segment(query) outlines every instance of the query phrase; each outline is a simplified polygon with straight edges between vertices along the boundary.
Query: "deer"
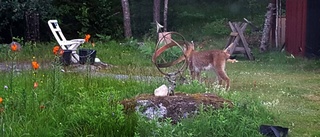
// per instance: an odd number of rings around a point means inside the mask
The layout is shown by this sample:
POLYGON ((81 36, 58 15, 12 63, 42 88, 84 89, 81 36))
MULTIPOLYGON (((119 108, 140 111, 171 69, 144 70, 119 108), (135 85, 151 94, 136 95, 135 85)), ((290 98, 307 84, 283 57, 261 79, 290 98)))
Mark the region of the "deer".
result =
POLYGON ((231 62, 233 63, 238 61, 234 59, 230 59, 230 51, 229 49, 235 44, 231 43, 226 49, 222 50, 214 50, 196 51, 194 48, 194 44, 192 41, 188 48, 191 48, 191 52, 188 56, 187 58, 188 64, 188 69, 189 69, 192 80, 193 80, 197 79, 200 83, 201 81, 201 77, 200 75, 202 71, 207 70, 212 70, 216 75, 219 85, 222 85, 223 80, 225 83, 225 91, 229 90, 230 86, 230 80, 226 73, 225 68, 226 62, 231 62))

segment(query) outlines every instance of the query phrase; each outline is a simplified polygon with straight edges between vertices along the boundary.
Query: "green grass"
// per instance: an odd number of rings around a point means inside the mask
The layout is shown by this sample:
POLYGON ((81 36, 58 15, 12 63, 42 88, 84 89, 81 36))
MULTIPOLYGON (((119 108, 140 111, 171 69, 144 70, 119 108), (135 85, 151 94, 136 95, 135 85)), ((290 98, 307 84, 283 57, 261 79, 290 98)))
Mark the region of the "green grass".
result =
MULTIPOLYGON (((208 82, 204 84, 196 82, 177 86, 177 91, 190 93, 205 92, 215 93, 233 101, 236 106, 232 109, 224 109, 217 111, 202 112, 198 116, 184 120, 176 125, 170 125, 170 121, 159 123, 155 121, 150 121, 134 114, 128 115, 122 111, 123 107, 118 101, 144 93, 152 93, 154 89, 164 83, 158 82, 145 82, 132 79, 116 79, 108 77, 97 77, 88 70, 84 72, 74 72, 62 73, 58 64, 46 68, 41 66, 39 70, 5 71, 1 72, 0 86, 6 86, 10 88, 0 90, 3 101, 0 105, 0 136, 7 136, 259 136, 258 129, 259 125, 264 124, 280 125, 290 129, 289 136, 293 137, 298 136, 320 136, 320 112, 319 108, 320 98, 320 68, 320 61, 297 58, 292 58, 283 53, 277 52, 262 53, 254 53, 256 61, 249 61, 241 57, 237 63, 228 63, 226 69, 231 81, 231 89, 227 93, 217 89, 211 84, 214 76, 210 71, 205 74, 208 78, 208 82), (38 88, 33 87, 34 82, 39 82, 38 88)), ((142 53, 137 46, 132 44, 122 45, 114 41, 105 43, 96 43, 97 55, 102 61, 115 66, 105 70, 101 70, 100 74, 125 74, 131 76, 141 75, 146 76, 162 76, 151 62, 150 56, 142 53)), ((26 47, 20 52, 18 52, 15 59, 9 58, 7 50, 1 49, 1 63, 21 62, 29 63, 34 55, 41 65, 53 62, 54 56, 51 52, 54 44, 41 44, 33 49, 26 47)), ((223 43, 218 40, 212 42, 213 47, 218 47, 223 43)))
POLYGON ((267 106, 269 111, 274 113, 276 119, 275 124, 285 126, 290 128, 290 136, 319 136, 319 130, 320 126, 319 122, 319 102, 320 86, 318 83, 320 82, 319 71, 320 66, 319 61, 298 58, 294 59, 281 53, 266 53, 262 55, 257 55, 258 57, 257 61, 242 61, 235 64, 228 64, 228 72, 232 80, 232 90, 241 92, 246 95, 258 98, 267 106))

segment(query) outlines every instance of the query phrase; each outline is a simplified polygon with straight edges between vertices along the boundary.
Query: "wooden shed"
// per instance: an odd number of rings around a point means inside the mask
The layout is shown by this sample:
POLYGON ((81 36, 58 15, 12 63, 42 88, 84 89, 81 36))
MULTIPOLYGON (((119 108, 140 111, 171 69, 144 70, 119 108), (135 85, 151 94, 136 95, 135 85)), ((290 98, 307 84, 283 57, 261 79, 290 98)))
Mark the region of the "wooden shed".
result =
POLYGON ((285 36, 286 46, 286 50, 290 53, 296 56, 301 56, 311 58, 320 58, 320 0, 286 0, 286 32, 285 36))

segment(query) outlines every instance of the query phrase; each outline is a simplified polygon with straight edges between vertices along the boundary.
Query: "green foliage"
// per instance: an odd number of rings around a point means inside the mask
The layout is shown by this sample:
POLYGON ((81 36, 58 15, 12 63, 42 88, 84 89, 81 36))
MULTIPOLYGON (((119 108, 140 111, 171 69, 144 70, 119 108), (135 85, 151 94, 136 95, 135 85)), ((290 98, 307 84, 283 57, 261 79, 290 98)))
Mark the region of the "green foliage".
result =
POLYGON ((0 44, 0 57, 1 61, 5 61, 8 57, 7 58, 7 53, 9 49, 9 45, 7 44, 0 44))
MULTIPOLYGON (((259 17, 259 14, 261 14, 266 11, 266 6, 268 2, 268 1, 252 0, 241 0, 238 2, 243 3, 244 3, 242 10, 249 15, 248 19, 258 21, 256 20, 261 20, 256 17, 259 17)), ((258 22, 261 23, 263 22, 258 22)))
POLYGON ((78 32, 80 36, 85 36, 83 35, 87 34, 88 31, 90 26, 89 21, 89 16, 88 11, 89 9, 86 3, 83 3, 81 7, 79 8, 79 12, 81 13, 80 15, 76 15, 75 17, 80 23, 82 27, 80 32, 78 32))
POLYGON ((240 63, 228 63, 226 67, 228 75, 231 79, 231 90, 227 92, 223 91, 212 83, 203 83, 196 81, 190 81, 190 84, 177 84, 176 92, 195 93, 202 93, 207 92, 214 93, 233 102, 234 107, 217 110, 200 110, 198 115, 183 120, 176 125, 172 125, 170 119, 163 122, 159 122, 155 120, 148 120, 136 114, 128 115, 122 112, 123 106, 118 102, 126 98, 131 98, 144 93, 152 94, 154 89, 167 82, 161 76, 148 58, 141 54, 135 44, 121 45, 116 41, 111 40, 105 43, 97 42, 96 47, 98 56, 102 61, 115 66, 94 73, 89 70, 74 72, 71 67, 63 67, 56 61, 56 56, 52 55, 53 43, 37 43, 34 50, 23 48, 21 52, 10 52, 7 44, 1 46, 1 55, 10 54, 13 58, 8 58, 0 65, 6 69, 0 72, 0 84, 3 88, 0 95, 3 101, 0 105, 0 128, 5 130, 0 130, 0 136, 19 136, 24 135, 35 136, 168 136, 259 136, 258 126, 262 124, 269 124, 290 127, 290 136, 314 136, 319 134, 319 114, 317 99, 319 95, 319 61, 304 59, 277 52, 270 52, 262 54, 253 54, 257 57, 255 61, 248 61, 240 58, 240 63), (41 65, 38 71, 30 70, 30 62, 34 55, 41 65), (27 67, 23 69, 14 69, 18 66, 12 62, 24 63, 27 67), (39 83, 38 88, 33 87, 35 81, 39 83), (3 48, 7 54, 2 54, 3 48), (67 70, 64 74, 61 69, 67 70), (306 117, 301 117, 302 112, 306 117), (150 78, 143 76, 155 76, 150 78), (310 124, 310 128, 304 127, 310 124), (141 76, 138 80, 136 76, 141 76))
POLYGON ((237 92, 233 93, 223 93, 227 96, 235 103, 234 107, 230 108, 226 107, 222 109, 214 110, 212 109, 206 110, 202 107, 199 112, 199 114, 191 118, 185 119, 175 125, 171 124, 170 118, 163 122, 157 122, 157 120, 147 120, 140 117, 138 121, 136 136, 155 136, 159 137, 164 136, 172 137, 187 136, 193 137, 214 136, 253 136, 260 137, 261 135, 256 128, 262 123, 272 123, 273 116, 268 113, 262 104, 258 100, 250 98, 243 99, 239 100, 239 96, 237 92))
POLYGON ((144 54, 147 58, 151 58, 153 55, 155 51, 155 45, 156 45, 154 41, 151 41, 147 40, 149 41, 144 41, 144 43, 138 47, 138 48, 142 54, 144 54))
MULTIPOLYGON (((121 9, 121 5, 120 1, 96 0, 88 2, 86 1, 81 2, 63 1, 57 0, 35 1, 30 1, 23 2, 15 1, 8 1, 0 2, 0 18, 4 20, 0 20, 0 30, 7 33, 6 35, 10 34, 9 38, 10 37, 15 36, 23 36, 24 33, 20 31, 25 29, 25 24, 20 22, 25 22, 24 18, 25 12, 32 11, 37 12, 40 16, 40 26, 47 26, 47 21, 50 19, 55 19, 59 20, 59 24, 67 38, 79 38, 79 34, 82 38, 86 33, 93 34, 97 33, 100 34, 109 35, 115 38, 122 38, 122 14, 120 14, 121 9)), ((48 40, 48 36, 53 35, 47 32, 50 32, 49 28, 44 27, 43 31, 40 32, 43 40, 48 40)), ((0 35, 2 37, 8 38, 5 34, 0 35)))
POLYGON ((267 1, 245 0, 218 0, 213 1, 205 0, 197 1, 199 0, 191 0, 187 1, 176 1, 171 4, 171 8, 175 10, 168 13, 170 13, 168 22, 169 26, 169 30, 177 31, 184 35, 188 39, 195 40, 204 37, 217 37, 219 38, 227 36, 231 32, 227 21, 239 21, 244 22, 243 18, 246 18, 253 22, 257 26, 262 25, 265 12, 265 8, 267 4, 267 1))
POLYGON ((111 38, 111 36, 99 34, 96 34, 96 36, 97 36, 99 41, 101 42, 105 42, 103 43, 108 42, 109 42, 111 38))
MULTIPOLYGON (((70 39, 82 37, 88 33, 95 37, 95 34, 98 34, 110 36, 114 39, 123 39, 123 19, 121 1, 117 0, 108 0, 74 1, 52 0, 38 1, 33 0, 29 1, 2 1, 0 5, 0 29, 2 33, 0 37, 7 41, 14 36, 23 36, 25 34, 20 32, 25 28, 24 18, 26 12, 35 12, 39 14, 41 31, 40 33, 42 42, 52 39, 52 36, 46 22, 50 19, 57 19, 66 37, 70 39)), ((209 25, 213 22, 222 20, 226 18, 235 21, 241 21, 245 17, 249 19, 258 26, 263 22, 263 17, 267 1, 249 0, 227 0, 221 1, 199 0, 190 0, 188 1, 174 1, 170 2, 168 12, 168 31, 177 31, 182 33, 189 39, 194 39, 203 36, 202 32, 213 27, 209 25), (203 26, 208 26, 205 28, 201 27, 203 26)), ((155 24, 153 22, 153 1, 140 1, 134 0, 130 2, 131 22, 133 36, 139 39, 143 38, 151 29, 155 28, 155 24)), ((218 30, 218 35, 222 36, 226 35, 220 31, 225 27, 217 28, 217 27, 209 33, 205 32, 211 36, 212 32, 218 30)), ((163 24, 162 20, 160 23, 163 24)))
POLYGON ((131 23, 133 36, 140 38, 146 34, 152 28, 156 26, 150 26, 153 21, 153 1, 145 1, 133 0, 135 1, 130 1, 130 5, 131 23))
POLYGON ((133 130, 130 131, 130 129, 134 129, 133 125, 129 125, 130 121, 135 118, 126 116, 123 111, 123 106, 119 104, 120 98, 120 92, 111 87, 112 88, 106 88, 102 91, 96 89, 93 94, 89 92, 79 93, 78 91, 78 96, 74 97, 78 100, 74 100, 80 103, 73 104, 68 107, 66 111, 72 115, 67 116, 69 120, 67 124, 68 136, 81 136, 85 133, 86 135, 103 136, 130 136, 130 134, 133 134, 133 130), (130 132, 123 132, 128 131, 130 132))
POLYGON ((24 19, 23 18, 24 12, 23 14, 25 3, 21 3, 17 1, 6 1, 2 2, 1 0, 0 9, 0 16, 2 20, 0 24, 0 31, 4 27, 12 23, 16 21, 24 19))
MULTIPOLYGON (((94 49, 97 50, 97 57, 103 62, 105 62, 112 65, 118 66, 127 65, 131 65, 131 67, 142 66, 147 66, 151 64, 151 60, 150 58, 146 58, 144 55, 139 52, 137 40, 132 39, 122 42, 120 42, 112 40, 107 42, 101 42, 99 41, 95 42, 95 46, 94 49)), ((120 71, 126 71, 127 69, 122 70, 118 69, 120 71)))
MULTIPOLYGON (((162 52, 158 58, 160 59, 156 60, 159 62, 157 63, 164 63, 173 61, 177 59, 181 56, 183 56, 183 54, 182 49, 178 46, 174 46, 170 48, 165 50, 166 51, 162 52)), ((150 39, 145 39, 143 43, 138 48, 142 54, 146 56, 146 57, 151 59, 154 54, 156 50, 156 46, 158 46, 158 49, 165 45, 167 43, 161 42, 163 43, 156 43, 150 39)), ((181 44, 180 46, 182 46, 181 44)))
POLYGON ((123 43, 121 43, 121 45, 134 47, 134 48, 138 46, 138 40, 132 37, 131 38, 125 39, 123 43))
POLYGON ((224 19, 217 20, 207 24, 204 26, 203 27, 203 31, 204 35, 211 36, 219 37, 223 36, 223 37, 228 35, 230 32, 230 28, 228 26, 228 20, 224 18, 224 19))
POLYGON ((5 36, 6 38, 16 36, 23 36, 24 32, 23 31, 25 27, 25 13, 28 12, 36 12, 40 14, 40 22, 43 21, 47 22, 48 18, 52 18, 52 16, 56 11, 52 6, 51 4, 53 0, 37 1, 33 0, 29 1, 20 1, 14 0, 16 1, 0 1, 0 19, 1 17, 0 26, 0 31, 5 32, 7 33, 5 35, 1 34, 0 37, 4 37, 5 36))

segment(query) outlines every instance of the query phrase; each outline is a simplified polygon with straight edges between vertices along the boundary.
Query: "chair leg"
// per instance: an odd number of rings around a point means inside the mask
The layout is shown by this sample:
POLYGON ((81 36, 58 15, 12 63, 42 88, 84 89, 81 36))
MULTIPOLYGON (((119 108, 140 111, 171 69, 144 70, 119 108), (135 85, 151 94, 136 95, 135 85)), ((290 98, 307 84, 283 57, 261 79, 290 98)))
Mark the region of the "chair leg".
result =
POLYGON ((73 63, 79 63, 79 55, 76 53, 72 53, 71 60, 73 63))

